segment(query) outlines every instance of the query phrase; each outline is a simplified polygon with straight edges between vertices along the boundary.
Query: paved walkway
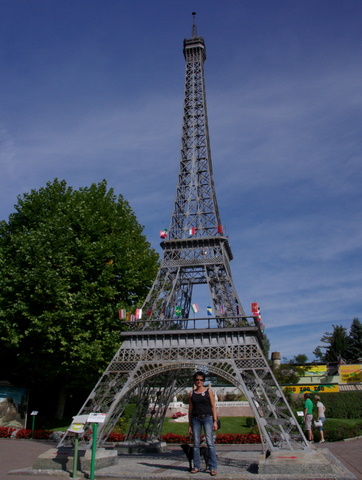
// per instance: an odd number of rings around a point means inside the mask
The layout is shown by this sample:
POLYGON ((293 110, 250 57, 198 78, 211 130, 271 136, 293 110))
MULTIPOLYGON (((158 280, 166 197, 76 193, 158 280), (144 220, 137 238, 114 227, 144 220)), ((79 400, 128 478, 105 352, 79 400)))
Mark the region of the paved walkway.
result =
POLYGON ((338 460, 342 462, 345 467, 352 473, 354 474, 357 480, 362 480, 362 437, 341 442, 337 442, 320 444, 315 444, 315 448, 327 448, 338 460))
MULTIPOLYGON (((179 446, 169 446, 167 453, 160 455, 138 455, 134 456, 126 455, 121 456, 117 467, 109 467, 96 472, 96 479, 108 480, 117 478, 147 480, 154 478, 185 479, 196 478, 188 473, 188 463, 179 446)), ((32 480, 45 480, 50 477, 55 478, 71 478, 71 474, 58 471, 47 471, 40 475, 30 469, 39 455, 56 446, 52 442, 23 440, 0 439, 0 480, 21 480, 25 478, 32 480)), ((269 480, 304 478, 293 475, 257 475, 255 466, 259 456, 258 446, 237 445, 231 446, 218 444, 217 449, 219 464, 218 480, 233 479, 247 480, 252 479, 269 480)), ((348 469, 340 478, 351 479, 353 473, 357 480, 362 480, 362 438, 342 442, 319 444, 313 445, 317 449, 328 449, 336 459, 348 469)), ((202 472, 197 475, 197 479, 210 478, 206 473, 202 472)))

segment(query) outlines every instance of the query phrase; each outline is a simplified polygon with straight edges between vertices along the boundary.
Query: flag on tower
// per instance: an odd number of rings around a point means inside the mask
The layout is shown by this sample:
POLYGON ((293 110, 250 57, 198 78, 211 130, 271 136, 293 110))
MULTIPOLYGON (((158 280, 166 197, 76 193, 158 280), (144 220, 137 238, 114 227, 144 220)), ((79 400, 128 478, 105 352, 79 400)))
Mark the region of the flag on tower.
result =
POLYGON ((165 229, 161 231, 160 232, 160 238, 163 239, 167 238, 168 232, 168 231, 169 230, 165 229))
POLYGON ((257 302, 253 302, 252 304, 251 302, 251 311, 253 316, 256 317, 260 322, 261 317, 260 312, 260 308, 257 302))
POLYGON ((198 306, 195 302, 193 305, 192 303, 192 309, 194 313, 196 313, 200 311, 198 306))
POLYGON ((135 318, 137 319, 141 319, 142 317, 142 309, 136 309, 135 314, 135 318))
POLYGON ((126 318, 126 310, 122 309, 120 310, 119 311, 119 319, 123 320, 124 319, 126 318))
POLYGON ((222 304, 220 306, 220 313, 221 315, 225 315, 225 306, 226 305, 222 304))
POLYGON ((196 234, 196 229, 195 227, 191 227, 189 230, 189 234, 192 236, 196 234))
POLYGON ((212 308, 213 307, 208 306, 207 309, 207 314, 208 316, 212 316, 213 313, 212 308))
POLYGON ((182 314, 182 310, 181 306, 176 306, 175 308, 175 312, 176 316, 181 316, 182 314))

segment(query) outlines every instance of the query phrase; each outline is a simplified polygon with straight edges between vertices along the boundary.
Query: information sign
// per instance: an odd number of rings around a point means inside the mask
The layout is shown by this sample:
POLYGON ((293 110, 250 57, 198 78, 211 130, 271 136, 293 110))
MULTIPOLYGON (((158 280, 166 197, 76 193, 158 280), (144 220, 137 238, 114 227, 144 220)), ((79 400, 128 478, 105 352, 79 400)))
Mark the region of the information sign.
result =
POLYGON ((358 364, 354 364, 356 365, 341 365, 339 366, 339 370, 341 381, 341 383, 358 383, 362 382, 362 366, 358 364))
POLYGON ((88 417, 87 422, 92 423, 104 423, 104 422, 106 418, 106 414, 104 413, 90 413, 88 417))
POLYGON ((339 386, 335 384, 315 384, 313 385, 293 385, 283 386, 284 393, 285 392, 296 394, 307 393, 322 393, 339 392, 339 386))
POLYGON ((76 433, 84 433, 84 424, 80 423, 73 423, 68 430, 71 432, 76 433))

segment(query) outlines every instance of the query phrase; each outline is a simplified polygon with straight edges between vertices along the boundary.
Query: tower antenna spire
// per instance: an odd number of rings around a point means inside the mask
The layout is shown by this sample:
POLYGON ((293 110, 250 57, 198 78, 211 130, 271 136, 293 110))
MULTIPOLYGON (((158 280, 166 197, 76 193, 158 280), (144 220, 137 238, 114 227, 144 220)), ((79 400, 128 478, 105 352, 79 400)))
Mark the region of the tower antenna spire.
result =
POLYGON ((192 38, 196 38, 197 36, 197 29, 195 20, 196 14, 196 12, 192 12, 193 19, 192 34, 192 38))

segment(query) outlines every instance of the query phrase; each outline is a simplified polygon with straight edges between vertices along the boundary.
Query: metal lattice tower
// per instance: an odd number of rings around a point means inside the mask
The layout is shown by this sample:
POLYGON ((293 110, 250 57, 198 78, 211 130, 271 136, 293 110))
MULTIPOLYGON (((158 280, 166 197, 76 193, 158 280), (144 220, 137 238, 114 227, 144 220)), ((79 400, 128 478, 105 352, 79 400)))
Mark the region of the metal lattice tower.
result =
MULTIPOLYGON (((169 231, 169 238, 161 243, 164 253, 157 277, 143 306, 144 318, 135 322, 127 322, 129 331, 122 333, 122 344, 80 411, 80 415, 95 412, 106 413, 106 422, 100 425, 99 444, 105 442, 132 397, 136 407, 127 436, 128 441, 145 437, 150 442, 159 438, 168 405, 173 397, 187 386, 194 371, 199 369, 223 379, 235 386, 245 395, 253 411, 266 449, 309 449, 308 444, 264 356, 262 349, 262 335, 258 318, 245 315, 233 284, 229 265, 232 255, 228 240, 223 234, 214 188, 208 128, 204 77, 205 41, 197 35, 195 21, 192 30, 192 38, 184 40, 184 54, 186 62, 185 93, 180 166, 174 206, 169 231), (207 327, 198 328, 199 320, 189 318, 193 285, 208 284, 216 318, 210 318, 207 327)), ((67 434, 59 445, 66 444, 71 438, 67 434)))
MULTIPOLYGON (((183 53, 186 61, 185 92, 180 166, 174 206, 169 229, 169 238, 161 243, 164 253, 157 277, 143 307, 143 311, 150 320, 155 319, 178 319, 177 313, 183 318, 189 318, 193 286, 197 284, 208 284, 215 314, 219 325, 223 325, 226 318, 229 324, 233 316, 245 315, 233 284, 229 265, 232 255, 228 239, 224 237, 215 192, 211 159, 204 75, 204 63, 206 59, 206 52, 204 38, 197 36, 196 27, 194 22, 192 39, 184 39, 183 53)), ((172 323, 165 323, 168 328, 173 327, 172 323)))

